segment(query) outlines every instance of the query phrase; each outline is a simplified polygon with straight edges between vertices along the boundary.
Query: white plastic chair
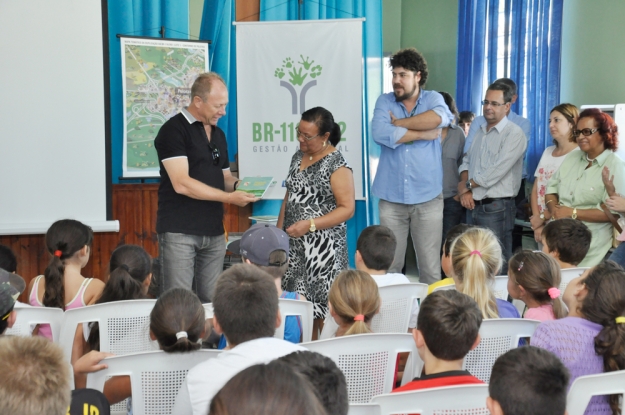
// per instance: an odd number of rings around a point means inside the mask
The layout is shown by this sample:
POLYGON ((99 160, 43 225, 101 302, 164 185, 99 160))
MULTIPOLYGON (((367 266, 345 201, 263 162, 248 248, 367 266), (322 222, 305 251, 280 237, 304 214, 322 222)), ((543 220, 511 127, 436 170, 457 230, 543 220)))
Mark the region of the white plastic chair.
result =
POLYGON ((275 331, 274 337, 281 339, 284 339, 284 334, 286 319, 289 316, 300 317, 302 333, 302 342, 309 342, 312 340, 313 320, 313 305, 311 302, 307 301, 284 299, 279 299, 279 306, 281 317, 281 325, 275 331))
POLYGON ((380 405, 368 403, 366 404, 350 403, 347 415, 381 415, 381 410, 380 405))
POLYGON ((489 415, 485 400, 488 396, 488 385, 467 385, 444 387, 380 395, 372 398, 371 403, 380 405, 382 415, 406 413, 425 415, 442 414, 465 415, 489 415))
POLYGON ((493 286, 493 290, 495 297, 503 300, 507 302, 508 294, 508 287, 507 289, 508 281, 508 275, 502 275, 500 276, 495 276, 495 280, 493 286))
POLYGON ((481 340, 477 348, 469 352, 464 360, 464 367, 467 371, 487 384, 489 382, 492 368, 497 358, 511 349, 519 347, 519 342, 522 338, 531 337, 541 321, 528 319, 514 318, 506 319, 487 319, 483 321, 479 331, 481 340))
POLYGON ((567 411, 569 415, 583 415, 590 401, 593 396, 620 394, 625 394, 625 370, 578 377, 572 384, 567 396, 567 411))
POLYGON ((158 349, 157 345, 149 338, 149 316, 157 300, 127 300, 87 306, 66 311, 61 331, 60 344, 67 360, 71 362, 71 352, 77 326, 82 323, 95 322, 99 323, 100 351, 113 353, 118 356, 133 353, 158 349))
POLYGON ((87 387, 103 391, 105 382, 110 376, 130 375, 132 392, 133 415, 170 414, 174 404, 176 397, 189 369, 202 362, 219 355, 222 351, 214 350, 199 350, 194 352, 170 354, 160 351, 155 351, 111 357, 103 360, 108 366, 108 368, 98 372, 87 374, 87 387))
POLYGON ((373 396, 391 392, 393 386, 397 365, 397 359, 398 353, 411 352, 403 374, 402 383, 406 383, 414 378, 414 373, 420 373, 423 366, 422 362, 418 355, 412 335, 407 334, 367 334, 346 336, 324 340, 320 340, 301 344, 305 348, 331 358, 345 375, 350 403, 368 403, 373 396))
POLYGON ((214 316, 214 312, 213 308, 212 303, 204 303, 206 304, 202 304, 204 308, 205 312, 205 319, 210 319, 214 316))
POLYGON ((31 336, 36 325, 41 324, 49 324, 52 332, 53 342, 58 343, 60 339, 60 334, 64 313, 60 308, 42 307, 15 307, 16 319, 14 326, 6 330, 5 334, 17 336, 31 336))
POLYGON ((371 328, 374 333, 407 333, 415 302, 422 301, 427 294, 428 288, 428 284, 418 283, 409 283, 384 286, 379 288, 379 293, 381 300, 381 305, 379 313, 374 316, 371 323, 371 328))
POLYGON ((582 275, 589 267, 579 267, 575 268, 563 269, 561 271, 561 282, 559 287, 560 291, 560 296, 561 298, 566 288, 571 281, 576 278, 582 275))

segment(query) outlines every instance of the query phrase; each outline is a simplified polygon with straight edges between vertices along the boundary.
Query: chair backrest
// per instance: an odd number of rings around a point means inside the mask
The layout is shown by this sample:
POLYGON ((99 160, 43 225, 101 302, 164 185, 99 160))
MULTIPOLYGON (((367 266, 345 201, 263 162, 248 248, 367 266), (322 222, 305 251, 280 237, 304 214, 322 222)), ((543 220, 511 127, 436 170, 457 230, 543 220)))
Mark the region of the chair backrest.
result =
POLYGON ((502 275, 500 276, 495 276, 494 280, 493 289, 494 294, 496 298, 503 299, 501 300, 507 301, 508 295, 508 287, 507 289, 508 281, 508 275, 502 275))
POLYGON ((577 268, 570 268, 561 270, 561 282, 559 287, 560 291, 560 296, 562 296, 568 284, 574 279, 578 277, 586 271, 590 267, 579 267, 577 268))
POLYGON ((302 342, 309 342, 312 340, 313 320, 313 305, 311 302, 307 301, 284 299, 279 299, 279 306, 281 317, 281 325, 275 331, 274 337, 281 339, 284 339, 284 334, 286 318, 290 316, 300 317, 301 322, 302 338, 302 342))
POLYGON ((409 283, 384 286, 379 288, 379 292, 381 300, 381 305, 379 313, 372 318, 371 328, 374 333, 406 333, 408 329, 413 309, 418 309, 419 301, 423 300, 427 294, 428 288, 428 284, 416 283, 409 283))
POLYGON ((382 415, 408 413, 424 415, 442 414, 465 415, 489 415, 485 400, 488 396, 488 384, 482 385, 467 385, 444 387, 380 395, 372 398, 371 403, 380 405, 382 415))
POLYGON ((519 347, 519 342, 522 338, 531 337, 541 321, 517 318, 511 318, 505 319, 487 319, 483 321, 479 331, 481 340, 477 348, 469 352, 464 360, 464 368, 473 375, 488 384, 492 368, 497 358, 511 349, 519 347))
POLYGON ((381 409, 379 405, 375 404, 368 403, 366 404, 353 403, 349 404, 348 415, 381 415, 381 409))
POLYGON ((346 336, 324 340, 321 340, 300 344, 311 351, 317 352, 332 359, 345 375, 348 391, 349 403, 368 403, 373 396, 390 392, 393 386, 397 369, 398 353, 405 352, 411 352, 403 374, 402 383, 406 383, 414 378, 414 373, 420 373, 423 363, 418 355, 413 337, 407 334, 367 334, 346 336))
POLYGON ((198 364, 211 358, 218 356, 221 351, 215 350, 199 350, 194 352, 170 354, 160 351, 155 351, 111 357, 104 360, 108 368, 98 372, 87 374, 87 387, 103 391, 104 385, 107 379, 112 376, 130 375, 132 393, 132 406, 134 415, 157 415, 170 414, 174 404, 176 397, 189 369, 198 364))
POLYGON ((567 396, 567 411, 569 415, 582 415, 587 408, 588 404, 593 396, 617 394, 625 394, 625 370, 578 377, 572 384, 567 396))
POLYGON ((52 335, 54 343, 59 343, 61 328, 64 316, 64 312, 60 308, 40 307, 15 307, 14 310, 16 313, 16 321, 12 328, 7 329, 5 334, 19 336, 31 336, 34 329, 37 324, 50 324, 52 335))
POLYGON ((205 312, 205 319, 209 319, 213 317, 214 313, 212 303, 205 303, 203 305, 205 312))
POLYGON ((157 300, 127 300, 94 305, 79 308, 66 311, 61 331, 60 344, 68 361, 71 361, 71 353, 77 325, 82 323, 93 322, 98 322, 99 326, 100 346, 100 351, 113 353, 118 356, 133 353, 158 349, 158 345, 149 338, 149 316, 157 300))

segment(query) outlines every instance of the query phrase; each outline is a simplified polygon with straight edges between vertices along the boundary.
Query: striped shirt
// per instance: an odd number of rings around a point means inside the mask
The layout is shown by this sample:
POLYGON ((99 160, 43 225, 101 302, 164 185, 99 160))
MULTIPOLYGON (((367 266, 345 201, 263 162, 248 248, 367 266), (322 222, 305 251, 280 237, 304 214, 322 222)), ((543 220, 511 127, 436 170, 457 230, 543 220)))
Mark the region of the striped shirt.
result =
POLYGON ((480 186, 472 190, 474 200, 481 200, 487 198, 493 198, 512 197, 516 196, 520 187, 522 177, 523 159, 527 145, 526 138, 521 128, 504 117, 501 121, 487 132, 487 125, 481 126, 468 152, 464 155, 462 164, 459 168, 459 173, 468 170, 468 177, 480 186))

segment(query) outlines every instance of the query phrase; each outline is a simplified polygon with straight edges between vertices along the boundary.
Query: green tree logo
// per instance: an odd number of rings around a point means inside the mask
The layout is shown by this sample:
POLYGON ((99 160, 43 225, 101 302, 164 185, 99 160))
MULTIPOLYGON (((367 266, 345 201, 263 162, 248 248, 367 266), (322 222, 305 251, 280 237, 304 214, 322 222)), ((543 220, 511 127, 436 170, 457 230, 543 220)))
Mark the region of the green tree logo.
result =
POLYGON ((317 84, 316 78, 320 76, 322 72, 322 66, 318 64, 314 66, 314 60, 310 60, 310 56, 305 58, 300 54, 301 61, 295 62, 292 58, 287 57, 283 60, 282 65, 275 70, 274 76, 280 79, 280 86, 285 88, 290 92, 292 100, 292 114, 298 114, 298 102, 299 100, 299 114, 305 112, 305 97, 308 90, 317 84), (298 100, 298 94, 294 86, 301 86, 298 100), (288 74, 289 76, 288 82, 282 79, 288 74), (310 75, 310 79, 305 85, 304 82, 310 75))

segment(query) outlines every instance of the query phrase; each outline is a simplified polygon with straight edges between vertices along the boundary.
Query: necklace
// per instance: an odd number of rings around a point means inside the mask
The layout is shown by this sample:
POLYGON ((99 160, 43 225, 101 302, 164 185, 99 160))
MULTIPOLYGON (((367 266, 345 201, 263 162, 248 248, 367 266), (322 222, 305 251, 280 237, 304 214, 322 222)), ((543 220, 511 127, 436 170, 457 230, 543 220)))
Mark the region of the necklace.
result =
POLYGON ((326 147, 326 143, 325 140, 322 148, 320 151, 309 156, 309 161, 311 161, 313 160, 313 156, 315 156, 317 154, 323 153, 325 151, 326 147))
POLYGON ((592 158, 594 159, 590 159, 588 156, 588 154, 586 154, 586 160, 591 163, 596 159, 592 158))

